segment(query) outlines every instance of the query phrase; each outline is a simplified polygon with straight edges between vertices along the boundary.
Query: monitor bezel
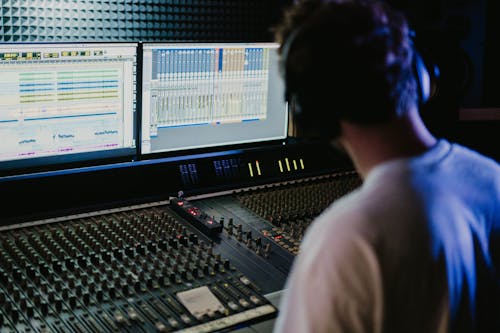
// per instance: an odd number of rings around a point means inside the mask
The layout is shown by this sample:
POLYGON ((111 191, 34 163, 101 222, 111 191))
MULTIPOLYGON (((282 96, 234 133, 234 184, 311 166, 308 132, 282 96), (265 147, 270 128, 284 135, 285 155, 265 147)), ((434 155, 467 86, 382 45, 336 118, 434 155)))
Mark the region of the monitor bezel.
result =
POLYGON ((285 145, 288 143, 289 125, 289 118, 288 105, 284 102, 284 115, 285 119, 283 136, 274 138, 267 138, 260 140, 247 141, 236 143, 222 143, 214 145, 191 147, 144 153, 142 149, 143 134, 142 129, 143 103, 142 102, 143 95, 142 84, 144 80, 143 76, 144 62, 144 47, 154 47, 159 46, 163 47, 174 46, 179 46, 188 48, 190 46, 200 47, 227 46, 250 46, 267 45, 279 48, 279 43, 268 41, 208 41, 155 41, 153 42, 140 42, 141 56, 141 62, 139 67, 141 68, 141 84, 139 92, 141 103, 137 105, 140 109, 137 126, 138 136, 138 140, 137 144, 138 154, 137 159, 141 161, 183 156, 184 155, 193 155, 209 153, 213 153, 237 150, 251 150, 285 145))

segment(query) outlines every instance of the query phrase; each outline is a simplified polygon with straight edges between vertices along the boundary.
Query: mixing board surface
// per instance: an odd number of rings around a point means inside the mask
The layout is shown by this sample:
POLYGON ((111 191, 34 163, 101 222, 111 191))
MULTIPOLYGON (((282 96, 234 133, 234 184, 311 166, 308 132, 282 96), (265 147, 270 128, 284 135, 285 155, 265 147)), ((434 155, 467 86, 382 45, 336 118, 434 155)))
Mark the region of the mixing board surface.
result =
POLYGON ((36 222, 28 226, 5 228, 0 234, 0 332, 208 332, 226 330, 277 316, 277 309, 263 296, 282 289, 303 235, 310 222, 331 202, 359 186, 360 180, 355 173, 345 172, 312 178, 237 190, 221 194, 202 197, 178 198, 163 202, 156 202, 36 222))
POLYGON ((348 171, 336 173, 314 178, 296 180, 285 183, 271 184, 235 191, 232 195, 202 200, 196 204, 211 216, 218 217, 222 221, 226 222, 224 226, 224 234, 231 238, 235 239, 259 255, 269 258, 273 261, 273 266, 281 268, 286 274, 294 255, 298 254, 301 240, 310 223, 331 203, 361 185, 361 180, 355 172, 348 171), (276 259, 277 263, 270 255, 269 249, 278 247, 282 251, 270 251, 279 254, 283 259, 276 259))

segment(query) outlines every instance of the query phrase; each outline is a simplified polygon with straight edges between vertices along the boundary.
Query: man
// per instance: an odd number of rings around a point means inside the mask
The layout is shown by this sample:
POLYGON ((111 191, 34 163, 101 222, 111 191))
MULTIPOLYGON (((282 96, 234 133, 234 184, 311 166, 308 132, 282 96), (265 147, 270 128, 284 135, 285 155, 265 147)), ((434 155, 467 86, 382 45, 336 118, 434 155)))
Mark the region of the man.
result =
POLYGON ((426 86, 415 66, 415 57, 408 26, 404 17, 383 3, 358 0, 302 0, 287 11, 282 24, 275 29, 277 39, 281 44, 281 58, 289 103, 295 104, 297 120, 306 135, 313 133, 341 145, 349 155, 364 181, 362 187, 334 203, 317 218, 306 233, 287 283, 275 328, 275 332, 396 332, 400 333, 463 332, 500 332, 499 318, 500 170, 498 163, 466 148, 435 137, 426 128, 419 115, 419 105, 424 102, 426 86))

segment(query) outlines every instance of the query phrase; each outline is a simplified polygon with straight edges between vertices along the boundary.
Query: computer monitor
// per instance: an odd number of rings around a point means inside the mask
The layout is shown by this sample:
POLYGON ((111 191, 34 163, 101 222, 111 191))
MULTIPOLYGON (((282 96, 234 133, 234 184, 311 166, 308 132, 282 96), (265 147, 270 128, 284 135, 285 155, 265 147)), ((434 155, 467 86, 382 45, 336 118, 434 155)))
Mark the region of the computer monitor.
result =
POLYGON ((92 161, 102 161, 124 157, 134 157, 136 152, 135 128, 137 43, 28 43, 26 44, 0 44, 0 175, 55 169, 92 161))
POLYGON ((143 43, 143 62, 141 140, 141 155, 200 148, 228 146, 268 141, 273 142, 285 139, 287 132, 287 106, 284 100, 284 84, 279 72, 277 48, 278 43, 143 43))

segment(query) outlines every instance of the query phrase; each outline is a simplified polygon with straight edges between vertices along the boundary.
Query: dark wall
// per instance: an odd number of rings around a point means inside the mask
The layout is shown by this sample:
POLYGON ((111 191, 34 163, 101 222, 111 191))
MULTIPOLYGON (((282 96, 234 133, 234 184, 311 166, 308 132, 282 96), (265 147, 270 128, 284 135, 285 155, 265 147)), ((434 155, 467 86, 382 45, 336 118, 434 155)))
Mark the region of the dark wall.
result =
POLYGON ((500 41, 500 1, 490 0, 487 6, 486 23, 486 32, 485 36, 486 40, 485 49, 486 50, 484 62, 486 70, 485 73, 485 83, 483 99, 483 105, 488 107, 500 107, 500 91, 498 87, 500 86, 500 51, 499 47, 500 41))
POLYGON ((482 116, 493 113, 483 111, 488 108, 500 108, 500 95, 496 87, 500 86, 500 71, 498 46, 500 39, 500 3, 496 0, 386 0, 391 4, 405 12, 416 33, 416 45, 427 60, 436 65, 440 71, 436 95, 422 111, 424 119, 434 134, 466 145, 499 160, 500 154, 496 145, 500 130, 500 119, 482 116), (472 110, 473 121, 463 119, 463 109, 472 110))
POLYGON ((477 107, 483 104, 483 88, 484 84, 486 32, 488 22, 487 17, 487 0, 387 0, 393 5, 406 13, 412 27, 416 32, 416 43, 421 52, 432 62, 438 65, 441 72, 439 93, 448 93, 444 97, 456 99, 460 106, 470 106, 477 107))
POLYGON ((281 13, 280 8, 286 1, 255 0, 251 1, 217 0, 143 0, 136 1, 124 0, 41 0, 23 1, 19 0, 3 0, 1 3, 0 42, 20 42, 87 41, 212 41, 266 41, 272 38, 269 28, 281 13))

